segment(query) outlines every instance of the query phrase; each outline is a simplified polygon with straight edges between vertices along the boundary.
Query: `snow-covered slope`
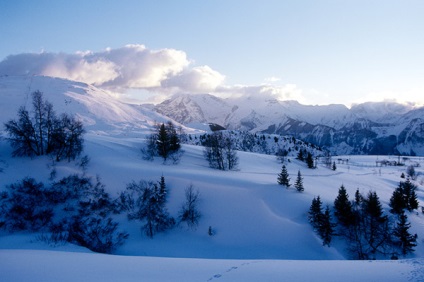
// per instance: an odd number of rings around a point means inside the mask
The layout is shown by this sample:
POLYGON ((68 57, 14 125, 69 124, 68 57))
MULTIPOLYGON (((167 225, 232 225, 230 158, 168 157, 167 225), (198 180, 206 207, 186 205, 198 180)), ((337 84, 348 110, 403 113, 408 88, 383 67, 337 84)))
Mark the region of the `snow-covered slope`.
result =
MULTIPOLYGON (((424 243, 421 239, 414 255, 415 260, 389 264, 392 272, 381 271, 389 263, 339 262, 350 257, 341 241, 335 239, 331 247, 323 247, 321 241, 313 231, 307 220, 307 212, 313 197, 320 195, 323 203, 331 205, 342 183, 352 196, 357 188, 364 194, 371 190, 376 190, 387 213, 389 199, 393 190, 398 184, 406 167, 375 167, 376 157, 365 156, 359 157, 351 156, 348 164, 339 163, 336 172, 320 166, 313 170, 307 169, 305 164, 292 159, 287 165, 289 173, 292 177, 300 170, 304 178, 305 192, 299 193, 292 189, 286 189, 275 182, 282 165, 272 156, 239 152, 239 167, 237 171, 217 171, 208 167, 201 147, 184 145, 185 152, 179 165, 164 165, 161 160, 143 161, 139 152, 142 138, 90 134, 86 135, 85 152, 91 159, 87 172, 90 177, 99 176, 112 196, 123 190, 128 183, 142 179, 156 181, 163 175, 169 188, 168 211, 175 217, 184 198, 184 189, 191 184, 200 191, 202 217, 196 231, 181 225, 164 233, 159 233, 152 239, 144 236, 137 221, 128 221, 125 216, 118 217, 121 230, 126 230, 131 236, 115 253, 118 257, 86 254, 87 250, 70 245, 53 246, 38 240, 36 234, 26 233, 0 233, 0 257, 9 257, 8 263, 0 263, 0 277, 21 279, 32 277, 53 281, 63 274, 62 280, 80 277, 77 270, 74 274, 66 272, 68 268, 81 269, 82 273, 89 271, 80 262, 90 263, 98 280, 120 277, 131 280, 139 272, 125 263, 149 265, 161 264, 160 268, 152 267, 141 277, 149 280, 166 280, 178 277, 185 281, 196 281, 199 277, 206 279, 224 277, 230 281, 256 281, 260 274, 273 279, 280 277, 292 277, 293 281, 300 281, 306 277, 325 279, 331 277, 335 280, 353 281, 374 279, 392 281, 406 281, 417 278, 417 272, 423 269, 424 243), (300 269, 311 266, 313 261, 280 261, 287 260, 313 260, 328 270, 337 266, 347 270, 330 274, 319 267, 312 267, 307 277, 300 269), (40 260, 53 265, 40 271, 35 267, 40 260), (208 236, 209 225, 215 232, 214 236, 208 236), (67 267, 63 272, 57 272, 54 267, 67 267), (112 269, 116 270, 115 276, 105 275, 112 269), (172 257, 181 259, 149 258, 151 257, 172 257), (226 272, 233 267, 241 271, 226 272), (65 257, 75 257, 71 263, 65 257), (186 270, 187 264, 196 264, 190 268, 186 270), (27 251, 31 249, 51 251, 27 251), (281 267, 289 272, 277 270, 281 267), (139 259, 133 256, 144 256, 139 259)), ((0 144, 0 153, 3 172, 0 181, 0 188, 28 176, 49 183, 51 159, 47 158, 10 158, 10 146, 4 139, 0 144)), ((420 213, 407 213, 412 225, 412 232, 420 234, 424 233, 424 216, 420 213)), ((57 179, 79 171, 75 163, 56 163, 57 179)), ((423 174, 414 182, 419 186, 418 195, 420 203, 424 202, 423 174)), ((420 174, 424 171, 420 166, 416 171, 420 174)), ((424 162, 417 158, 412 161, 424 162)))
POLYGON ((142 107, 138 107, 120 102, 114 94, 84 83, 77 82, 56 78, 41 76, 0 76, 0 95, 2 103, 0 119, 0 123, 2 124, 11 119, 15 119, 19 107, 24 106, 30 110, 32 106, 31 94, 37 90, 43 92, 44 98, 53 104, 54 110, 58 113, 68 112, 75 115, 82 120, 87 131, 95 131, 100 134, 105 131, 116 134, 129 134, 133 132, 149 132, 155 122, 161 122, 169 119, 155 112, 142 107))

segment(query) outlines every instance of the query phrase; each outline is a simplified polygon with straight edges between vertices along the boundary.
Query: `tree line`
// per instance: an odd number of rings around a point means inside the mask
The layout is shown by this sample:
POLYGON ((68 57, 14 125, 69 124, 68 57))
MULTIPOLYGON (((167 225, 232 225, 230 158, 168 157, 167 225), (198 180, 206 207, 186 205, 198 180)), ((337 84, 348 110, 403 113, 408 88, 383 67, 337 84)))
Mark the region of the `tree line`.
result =
POLYGON ((313 228, 323 241, 323 245, 329 246, 333 236, 338 236, 345 241, 352 256, 357 259, 367 259, 376 258, 377 255, 390 255, 394 259, 401 255, 406 255, 413 252, 416 245, 417 238, 417 234, 411 234, 409 230, 411 225, 408 221, 406 210, 410 212, 418 208, 418 204, 417 197, 415 193, 416 186, 407 179, 406 181, 401 181, 398 187, 394 190, 389 202, 391 217, 385 214, 378 196, 376 192, 370 191, 364 197, 357 188, 353 200, 350 200, 347 192, 343 184, 339 189, 338 194, 334 201, 333 211, 335 218, 333 219, 329 205, 324 210, 320 196, 313 198, 309 211, 309 220, 313 228))

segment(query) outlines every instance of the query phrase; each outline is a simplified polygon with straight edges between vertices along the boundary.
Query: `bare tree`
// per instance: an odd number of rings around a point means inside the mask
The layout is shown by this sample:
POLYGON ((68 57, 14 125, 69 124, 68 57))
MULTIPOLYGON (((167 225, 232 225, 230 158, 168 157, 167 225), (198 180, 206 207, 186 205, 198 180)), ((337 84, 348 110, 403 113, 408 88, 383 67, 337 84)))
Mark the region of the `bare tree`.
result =
POLYGON ((70 115, 64 114, 59 118, 56 117, 52 104, 44 100, 41 92, 37 91, 32 94, 33 102, 33 116, 31 117, 29 112, 22 106, 18 111, 18 120, 11 120, 5 123, 5 129, 9 136, 9 141, 14 149, 12 153, 13 156, 28 156, 30 157, 48 154, 53 154, 58 161, 63 157, 69 160, 74 159, 79 156, 83 149, 83 140, 82 136, 84 132, 82 123, 70 115))
POLYGON ((201 214, 199 210, 198 211, 198 207, 200 196, 200 194, 198 190, 194 190, 194 188, 192 184, 190 184, 185 190, 185 201, 182 206, 179 213, 179 220, 182 222, 186 222, 186 223, 190 228, 195 229, 198 225, 201 214))
POLYGON ((231 136, 225 136, 221 131, 215 132, 207 137, 207 139, 204 143, 205 147, 204 154, 205 158, 208 160, 210 167, 222 170, 231 170, 236 168, 238 164, 238 159, 234 141, 231 138, 231 136))

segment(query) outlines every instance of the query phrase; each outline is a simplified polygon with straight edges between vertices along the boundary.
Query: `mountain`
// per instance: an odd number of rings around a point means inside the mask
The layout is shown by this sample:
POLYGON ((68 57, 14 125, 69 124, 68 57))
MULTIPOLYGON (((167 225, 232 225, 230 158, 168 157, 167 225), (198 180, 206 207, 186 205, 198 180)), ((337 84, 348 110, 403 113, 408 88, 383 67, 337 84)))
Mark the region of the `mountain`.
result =
POLYGON ((146 105, 131 105, 123 102, 114 94, 84 83, 56 78, 40 76, 0 76, 0 95, 5 106, 0 117, 1 124, 15 117, 19 106, 30 107, 31 99, 30 94, 39 89, 58 113, 67 112, 75 115, 83 121, 86 130, 102 134, 106 131, 118 135, 133 135, 150 133, 155 123, 171 120, 186 126, 185 131, 193 132, 192 127, 201 131, 210 130, 203 124, 213 124, 220 125, 228 129, 247 131, 254 133, 262 133, 290 135, 329 150, 334 154, 391 154, 424 155, 424 109, 388 102, 358 104, 349 109, 343 105, 331 105, 319 106, 303 105, 295 101, 280 101, 271 96, 248 95, 229 99, 223 99, 209 94, 187 95, 177 95, 152 108, 146 105))
POLYGON ((290 135, 330 150, 334 154, 391 154, 424 155, 424 108, 417 108, 392 102, 370 102, 354 105, 350 109, 343 105, 336 104, 319 106, 303 105, 295 101, 280 101, 268 96, 249 96, 227 99, 223 99, 207 94, 201 95, 179 95, 171 98, 156 106, 155 110, 164 115, 184 124, 204 123, 213 122, 230 129, 273 134, 290 135))
POLYGON ((0 76, 0 96, 3 104, 8 106, 2 108, 2 113, 0 116, 0 124, 3 124, 9 120, 16 118, 19 107, 24 106, 28 109, 31 109, 31 93, 38 90, 42 92, 45 99, 53 104, 54 110, 58 113, 68 113, 76 115, 83 123, 86 130, 101 134, 106 131, 115 135, 124 134, 126 135, 150 132, 155 123, 169 120, 169 118, 163 116, 147 108, 128 104, 122 102, 113 94, 88 84, 57 78, 41 76, 0 76))

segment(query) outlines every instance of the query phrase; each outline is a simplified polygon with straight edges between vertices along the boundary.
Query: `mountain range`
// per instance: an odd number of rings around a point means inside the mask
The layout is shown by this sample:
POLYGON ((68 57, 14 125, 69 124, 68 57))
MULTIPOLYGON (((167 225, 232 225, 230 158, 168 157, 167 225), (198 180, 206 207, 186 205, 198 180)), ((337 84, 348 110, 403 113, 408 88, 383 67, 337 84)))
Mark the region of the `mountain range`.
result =
POLYGON ((328 150, 334 155, 355 154, 424 155, 424 107, 418 108, 392 102, 369 102, 355 105, 350 108, 340 104, 324 105, 319 106, 303 105, 296 101, 280 101, 271 96, 261 95, 249 95, 224 99, 210 94, 198 94, 194 95, 184 94, 176 95, 156 105, 136 105, 124 103, 118 96, 88 84, 62 79, 43 76, 0 76, 0 94, 5 105, 0 120, 1 124, 15 117, 19 107, 27 105, 30 101, 29 94, 39 89, 59 112, 73 111, 83 122, 87 130, 92 130, 101 135, 103 130, 117 134, 132 136, 149 133, 156 122, 172 120, 189 132, 198 132, 209 128, 204 124, 215 124, 230 130, 247 131, 251 133, 265 133, 292 136, 328 150))
POLYGON ((290 135, 329 150, 333 154, 381 154, 424 155, 424 107, 418 108, 393 102, 370 102, 354 105, 350 108, 340 104, 336 104, 319 106, 303 105, 296 101, 280 101, 271 97, 261 96, 245 96, 236 98, 224 99, 208 94, 187 95, 177 95, 155 106, 157 112, 188 126, 194 126, 198 123, 213 123, 221 125, 227 129, 248 131, 254 133, 262 133, 290 135))

